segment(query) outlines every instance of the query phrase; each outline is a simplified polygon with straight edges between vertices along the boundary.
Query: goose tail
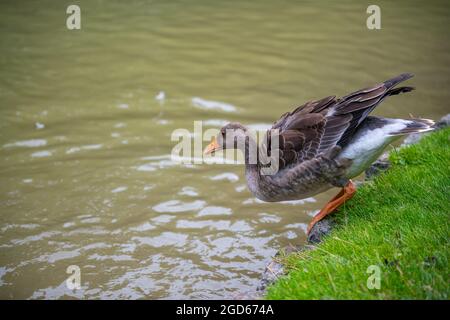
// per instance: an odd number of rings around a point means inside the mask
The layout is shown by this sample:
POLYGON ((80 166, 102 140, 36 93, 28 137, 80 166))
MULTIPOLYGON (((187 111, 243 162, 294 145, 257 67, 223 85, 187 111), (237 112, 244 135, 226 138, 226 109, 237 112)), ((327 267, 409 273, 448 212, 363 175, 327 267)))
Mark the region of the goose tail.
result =
POLYGON ((384 84, 387 89, 388 87, 388 90, 385 95, 385 96, 389 96, 398 95, 398 94, 410 92, 415 89, 415 88, 411 86, 408 86, 393 88, 400 83, 413 77, 414 75, 410 73, 404 73, 400 75, 391 79, 385 81, 384 84))
POLYGON ((394 120, 400 125, 401 124, 397 130, 394 130, 388 134, 392 136, 399 135, 404 135, 414 133, 419 133, 431 131, 435 129, 435 123, 433 120, 429 119, 418 118, 408 119, 409 120, 398 119, 394 120))

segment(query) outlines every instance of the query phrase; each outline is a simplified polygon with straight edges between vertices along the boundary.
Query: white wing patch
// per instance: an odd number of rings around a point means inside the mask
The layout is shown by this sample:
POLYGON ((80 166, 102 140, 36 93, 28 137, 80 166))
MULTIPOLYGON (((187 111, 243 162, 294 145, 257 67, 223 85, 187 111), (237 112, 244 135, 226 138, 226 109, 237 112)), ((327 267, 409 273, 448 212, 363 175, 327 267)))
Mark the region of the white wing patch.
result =
POLYGON ((354 160, 348 171, 348 177, 352 178, 358 175, 366 169, 371 163, 377 159, 387 145, 402 136, 395 134, 405 128, 411 121, 399 119, 393 119, 391 122, 382 127, 357 133, 352 140, 343 150, 338 157, 354 160))

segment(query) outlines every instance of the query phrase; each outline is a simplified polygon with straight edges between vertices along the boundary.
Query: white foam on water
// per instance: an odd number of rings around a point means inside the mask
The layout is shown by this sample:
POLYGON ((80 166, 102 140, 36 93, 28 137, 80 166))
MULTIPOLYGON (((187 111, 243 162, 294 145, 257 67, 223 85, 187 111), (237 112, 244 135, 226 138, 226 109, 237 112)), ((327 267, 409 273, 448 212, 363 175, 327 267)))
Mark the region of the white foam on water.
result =
POLYGON ((198 97, 193 97, 191 101, 194 106, 202 109, 211 110, 218 110, 226 112, 234 112, 238 109, 235 106, 227 103, 216 101, 208 100, 198 97))
POLYGON ((40 151, 32 153, 31 156, 31 157, 36 158, 48 157, 52 155, 52 152, 45 150, 44 151, 40 151))
POLYGON ((155 97, 155 101, 156 100, 161 102, 165 100, 166 96, 165 92, 164 91, 160 91, 155 97))
POLYGON ((140 159, 145 160, 157 160, 170 159, 170 155, 168 154, 164 155, 160 155, 152 156, 141 157, 140 159))
POLYGON ((159 119, 157 122, 157 123, 162 125, 166 125, 170 123, 170 121, 165 119, 159 119))
POLYGON ((164 214, 151 219, 152 222, 159 224, 168 223, 175 218, 175 216, 164 214))
POLYGON ((118 122, 120 123, 117 123, 113 126, 116 128, 123 128, 127 126, 127 124, 122 122, 118 122))
POLYGON ((17 141, 13 143, 5 144, 3 147, 7 148, 12 147, 38 147, 47 145, 47 140, 43 139, 29 139, 31 140, 27 140, 17 141))
POLYGON ((82 146, 82 149, 85 150, 94 150, 101 149, 103 145, 101 144, 91 144, 93 145, 88 145, 82 146))
POLYGON ((232 214, 232 210, 230 208, 215 206, 207 206, 199 211, 197 215, 197 216, 201 217, 202 216, 207 216, 226 215, 230 215, 232 214))
MULTIPOLYGON (((296 200, 283 201, 277 202, 278 204, 297 205, 301 205, 307 203, 315 203, 316 201, 316 199, 312 197, 311 197, 303 199, 297 200, 296 200)), ((251 204, 259 204, 268 203, 264 201, 257 198, 251 198, 244 200, 242 203, 246 205, 251 204)))
POLYGON ((181 191, 177 194, 182 195, 184 195, 194 197, 198 196, 199 194, 196 190, 195 188, 191 187, 183 187, 181 191))
POLYGON ((148 222, 144 222, 143 224, 136 226, 138 227, 132 227, 128 229, 132 231, 142 232, 152 230, 156 228, 156 227, 148 222))
POLYGON ((198 200, 190 202, 184 202, 177 200, 171 200, 159 204, 154 206, 153 207, 152 209, 157 212, 164 213, 164 212, 175 213, 177 212, 196 211, 201 209, 205 206, 206 202, 204 201, 198 200))
POLYGON ((111 193, 119 193, 127 190, 129 188, 125 186, 121 186, 116 188, 112 190, 111 189, 111 193))
POLYGON ((149 172, 156 171, 157 169, 151 164, 145 164, 138 166, 136 170, 138 171, 149 172))
POLYGON ((222 157, 218 155, 216 156, 191 157, 186 157, 174 155, 173 156, 172 154, 171 159, 174 163, 180 164, 191 164, 195 163, 214 164, 226 164, 235 165, 244 164, 244 162, 242 161, 235 160, 222 157))
POLYGON ((282 218, 276 215, 272 214, 265 213, 261 213, 257 215, 261 216, 260 217, 258 221, 262 223, 279 223, 282 219, 282 218))
POLYGON ((90 145, 86 145, 78 147, 73 147, 67 150, 66 153, 66 154, 70 154, 78 152, 82 150, 94 150, 101 149, 103 146, 103 144, 94 144, 90 145))
POLYGON ((203 125, 214 126, 221 127, 226 125, 230 121, 219 119, 211 119, 209 120, 205 120, 203 121, 203 125))
POLYGON ((239 180, 239 176, 233 173, 223 173, 212 177, 210 177, 210 180, 217 181, 223 180, 227 180, 231 182, 235 182, 239 180))

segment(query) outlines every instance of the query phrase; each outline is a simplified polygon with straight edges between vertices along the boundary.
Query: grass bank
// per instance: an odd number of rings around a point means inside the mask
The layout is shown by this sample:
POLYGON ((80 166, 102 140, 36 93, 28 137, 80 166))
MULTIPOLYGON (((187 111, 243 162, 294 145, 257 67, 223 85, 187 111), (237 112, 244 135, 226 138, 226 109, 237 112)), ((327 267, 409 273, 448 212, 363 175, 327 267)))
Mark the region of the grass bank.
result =
POLYGON ((450 128, 433 133, 424 138, 417 144, 391 152, 390 159, 393 165, 390 170, 360 188, 355 196, 335 215, 338 225, 316 249, 291 254, 282 258, 288 273, 268 289, 266 299, 449 299, 449 270, 448 265, 449 255, 450 171, 450 128), (380 289, 369 289, 367 285, 368 277, 372 275, 370 282, 375 284, 373 271, 367 273, 368 266, 378 266, 380 271, 380 289))

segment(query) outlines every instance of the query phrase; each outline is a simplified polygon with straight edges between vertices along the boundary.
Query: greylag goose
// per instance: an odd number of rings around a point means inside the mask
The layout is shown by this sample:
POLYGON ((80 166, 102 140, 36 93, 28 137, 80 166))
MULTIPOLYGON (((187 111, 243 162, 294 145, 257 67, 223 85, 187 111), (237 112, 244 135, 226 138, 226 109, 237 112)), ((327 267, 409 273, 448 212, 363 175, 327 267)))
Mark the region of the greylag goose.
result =
POLYGON ((239 123, 230 123, 224 126, 217 135, 205 149, 205 154, 210 154, 223 149, 239 149, 243 152, 245 161, 245 172, 248 188, 258 199, 269 202, 303 199, 325 191, 333 187, 339 187, 343 189, 324 206, 312 220, 307 229, 308 234, 316 223, 334 211, 355 194, 356 188, 351 179, 359 175, 377 159, 387 145, 404 135, 416 132, 431 131, 434 121, 426 119, 392 119, 372 116, 368 115, 387 97, 411 91, 413 87, 395 87, 401 82, 411 78, 412 74, 406 73, 368 88, 357 91, 341 98, 331 96, 315 101, 310 101, 285 114, 268 130, 262 143, 258 143, 246 127, 239 123), (267 156, 277 154, 278 168, 271 174, 263 174, 261 170, 267 166, 267 156), (251 150, 257 150, 257 159, 252 161, 251 150))

